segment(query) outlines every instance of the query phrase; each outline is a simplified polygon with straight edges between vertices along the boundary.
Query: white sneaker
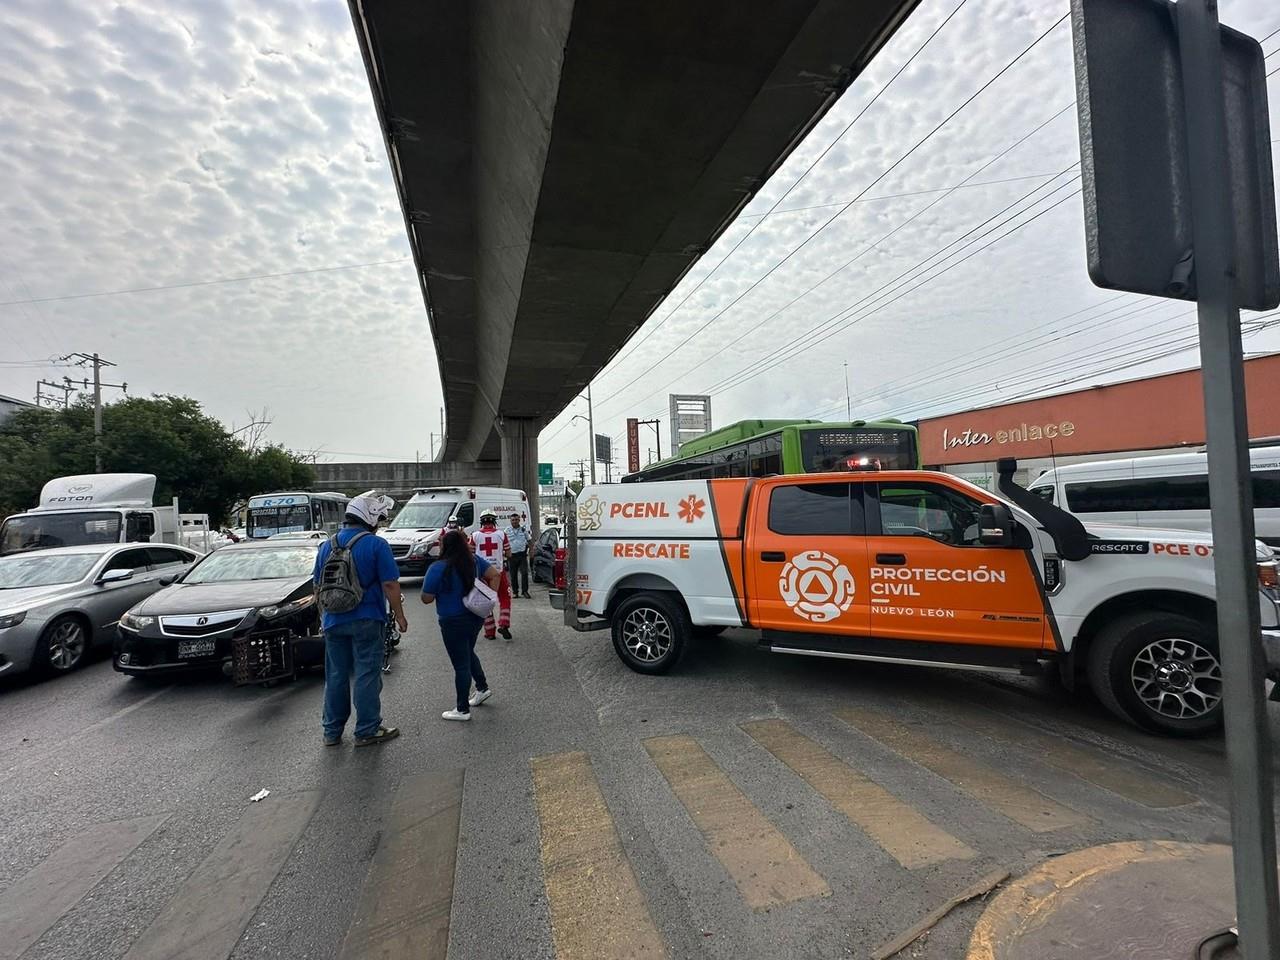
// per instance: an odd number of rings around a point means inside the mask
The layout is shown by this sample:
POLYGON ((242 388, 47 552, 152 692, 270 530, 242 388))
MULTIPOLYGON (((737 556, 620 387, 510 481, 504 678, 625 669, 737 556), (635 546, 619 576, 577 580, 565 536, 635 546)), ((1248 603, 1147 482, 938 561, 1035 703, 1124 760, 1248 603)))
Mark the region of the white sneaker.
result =
POLYGON ((468 701, 470 705, 474 707, 483 703, 492 696, 492 692, 489 688, 484 690, 478 690, 472 694, 468 701))
POLYGON ((442 719, 453 721, 468 721, 472 718, 469 712, 465 713, 454 709, 442 712, 442 719))

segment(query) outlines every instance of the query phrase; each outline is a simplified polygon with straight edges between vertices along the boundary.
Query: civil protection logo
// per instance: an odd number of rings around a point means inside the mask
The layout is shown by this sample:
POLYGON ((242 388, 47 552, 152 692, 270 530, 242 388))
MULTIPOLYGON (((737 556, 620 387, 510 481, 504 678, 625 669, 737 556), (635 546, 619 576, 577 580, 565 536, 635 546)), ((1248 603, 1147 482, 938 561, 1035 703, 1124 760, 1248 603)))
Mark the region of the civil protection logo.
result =
POLYGON ((856 588, 855 580, 847 567, 837 558, 818 550, 809 550, 794 556, 784 567, 779 578, 779 588, 783 600, 798 616, 811 622, 822 623, 837 619, 852 603, 856 588))
POLYGON ((604 510, 604 504, 597 495, 593 494, 579 506, 578 511, 579 527, 588 531, 597 530, 601 527, 604 510))

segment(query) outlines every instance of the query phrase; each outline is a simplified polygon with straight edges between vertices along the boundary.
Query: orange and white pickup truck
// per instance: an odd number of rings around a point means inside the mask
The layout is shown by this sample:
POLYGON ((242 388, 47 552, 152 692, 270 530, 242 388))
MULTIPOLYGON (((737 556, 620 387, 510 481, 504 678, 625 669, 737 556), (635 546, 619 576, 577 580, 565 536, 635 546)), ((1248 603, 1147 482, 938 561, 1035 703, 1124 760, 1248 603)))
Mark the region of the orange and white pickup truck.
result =
MULTIPOLYGON (((673 668, 693 638, 736 626, 759 630, 762 646, 779 653, 1031 673, 1056 666, 1069 686, 1085 680, 1112 711, 1130 722, 1164 733, 1188 735, 1211 731, 1221 723, 1222 682, 1215 623, 1213 545, 1207 533, 1088 525, 1012 484, 1012 467, 1002 464, 1001 497, 947 474, 915 470, 590 486, 566 507, 566 581, 576 589, 553 592, 552 602, 577 630, 610 629, 617 654, 632 670, 660 674, 673 668)), ((1280 590, 1274 553, 1257 543, 1262 648, 1270 676, 1280 676, 1280 590)))

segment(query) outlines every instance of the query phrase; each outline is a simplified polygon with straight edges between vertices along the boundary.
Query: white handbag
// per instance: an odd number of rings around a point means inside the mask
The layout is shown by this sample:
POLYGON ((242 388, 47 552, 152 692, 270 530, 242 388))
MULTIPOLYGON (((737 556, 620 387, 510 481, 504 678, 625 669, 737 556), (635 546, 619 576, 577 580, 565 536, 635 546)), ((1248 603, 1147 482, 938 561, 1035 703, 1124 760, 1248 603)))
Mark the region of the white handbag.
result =
POLYGON ((472 590, 463 597, 463 604, 469 612, 481 618, 487 618, 492 612, 497 603, 498 598, 497 593, 477 576, 472 590))

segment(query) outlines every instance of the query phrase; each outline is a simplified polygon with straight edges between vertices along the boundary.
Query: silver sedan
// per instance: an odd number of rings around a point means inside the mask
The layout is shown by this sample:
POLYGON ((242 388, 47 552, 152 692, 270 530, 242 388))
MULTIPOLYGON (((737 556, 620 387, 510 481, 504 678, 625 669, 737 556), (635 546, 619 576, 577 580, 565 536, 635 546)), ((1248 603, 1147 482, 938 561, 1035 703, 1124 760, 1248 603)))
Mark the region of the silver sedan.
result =
POLYGON ((200 554, 175 545, 130 543, 65 547, 33 551, 0 557, 0 678, 31 670, 52 674, 65 673, 81 665, 91 647, 111 644, 120 615, 185 570, 200 554))

